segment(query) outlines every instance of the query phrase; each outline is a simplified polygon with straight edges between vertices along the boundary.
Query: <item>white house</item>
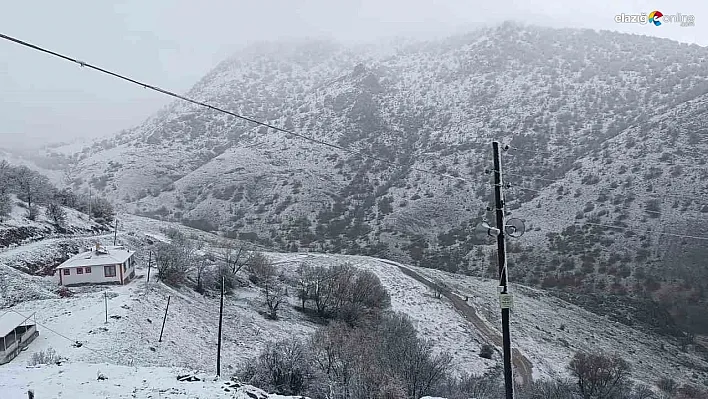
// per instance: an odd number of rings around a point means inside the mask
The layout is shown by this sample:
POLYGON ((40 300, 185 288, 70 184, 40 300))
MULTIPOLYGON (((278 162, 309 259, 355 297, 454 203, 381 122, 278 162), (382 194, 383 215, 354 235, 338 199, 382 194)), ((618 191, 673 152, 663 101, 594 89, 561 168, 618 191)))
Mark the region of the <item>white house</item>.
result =
POLYGON ((95 248, 91 248, 87 251, 74 256, 57 267, 56 270, 59 275, 59 284, 65 286, 91 284, 125 284, 135 277, 135 268, 134 259, 135 251, 129 250, 122 246, 108 246, 104 247, 96 244, 95 248))
POLYGON ((0 365, 9 362, 17 356, 19 352, 28 346, 39 334, 36 328, 36 323, 29 318, 13 312, 8 312, 0 316, 0 365))

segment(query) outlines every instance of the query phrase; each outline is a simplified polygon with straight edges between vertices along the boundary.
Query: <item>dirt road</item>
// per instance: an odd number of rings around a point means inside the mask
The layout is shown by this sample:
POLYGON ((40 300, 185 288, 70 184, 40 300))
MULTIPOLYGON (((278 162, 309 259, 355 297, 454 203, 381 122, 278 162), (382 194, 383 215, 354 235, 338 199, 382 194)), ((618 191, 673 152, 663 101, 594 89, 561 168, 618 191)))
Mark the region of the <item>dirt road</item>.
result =
MULTIPOLYGON (((437 290, 450 300, 457 311, 462 315, 492 344, 498 347, 502 347, 502 335, 497 331, 489 327, 483 319, 478 314, 475 308, 471 306, 462 298, 457 294, 436 284, 410 269, 394 262, 383 261, 383 262, 397 267, 405 274, 424 284, 432 289, 437 290)), ((530 360, 523 355, 518 349, 512 348, 512 361, 516 385, 525 385, 533 382, 533 365, 530 360)))

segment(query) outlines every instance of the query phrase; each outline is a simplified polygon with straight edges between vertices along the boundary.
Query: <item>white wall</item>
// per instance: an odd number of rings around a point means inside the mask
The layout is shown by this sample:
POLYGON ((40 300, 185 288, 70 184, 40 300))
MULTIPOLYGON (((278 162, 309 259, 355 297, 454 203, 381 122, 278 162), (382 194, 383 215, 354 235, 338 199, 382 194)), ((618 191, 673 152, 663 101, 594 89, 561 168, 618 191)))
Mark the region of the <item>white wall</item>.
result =
MULTIPOLYGON (((70 275, 64 275, 63 270, 58 270, 57 273, 62 273, 61 278, 61 284, 66 285, 91 283, 95 284, 112 282, 121 283, 121 276, 122 264, 115 264, 116 277, 105 277, 104 265, 96 266, 84 266, 84 274, 77 274, 77 268, 75 267, 70 268, 70 275), (85 267, 91 267, 91 273, 85 273, 85 267)), ((124 280, 128 279, 128 275, 135 270, 135 260, 133 256, 131 256, 128 261, 132 266, 126 265, 126 269, 122 275, 124 280)), ((59 274, 56 274, 56 278, 59 279, 59 274)))
POLYGON ((62 285, 80 284, 85 283, 100 283, 115 282, 120 283, 119 265, 116 265, 116 277, 104 277, 104 266, 91 266, 91 273, 77 274, 77 271, 75 267, 69 268, 71 275, 64 275, 64 270, 58 270, 57 273, 62 273, 61 278, 62 285))

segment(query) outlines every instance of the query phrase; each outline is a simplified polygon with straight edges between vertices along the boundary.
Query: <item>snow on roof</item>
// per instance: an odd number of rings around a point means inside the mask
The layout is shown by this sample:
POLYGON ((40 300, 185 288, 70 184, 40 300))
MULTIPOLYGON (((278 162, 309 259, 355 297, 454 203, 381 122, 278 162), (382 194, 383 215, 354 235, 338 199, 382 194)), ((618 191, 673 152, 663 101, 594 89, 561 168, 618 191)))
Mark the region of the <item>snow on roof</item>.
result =
POLYGON ((119 264, 124 262, 136 253, 126 249, 122 246, 101 246, 98 250, 94 249, 76 255, 66 261, 57 267, 57 269, 62 269, 75 267, 104 265, 119 264))
POLYGON ((28 319, 23 316, 17 313, 11 312, 5 312, 0 318, 0 338, 4 337, 13 331, 16 327, 24 325, 32 325, 35 324, 31 322, 25 323, 28 319))

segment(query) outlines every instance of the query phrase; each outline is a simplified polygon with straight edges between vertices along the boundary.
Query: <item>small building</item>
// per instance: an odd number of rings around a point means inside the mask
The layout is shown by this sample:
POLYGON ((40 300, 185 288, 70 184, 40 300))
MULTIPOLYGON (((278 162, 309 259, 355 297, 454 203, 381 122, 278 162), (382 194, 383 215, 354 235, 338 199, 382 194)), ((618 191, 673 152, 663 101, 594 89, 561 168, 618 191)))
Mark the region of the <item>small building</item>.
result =
POLYGON ((125 284, 135 277, 134 251, 129 250, 122 246, 105 246, 97 245, 87 251, 74 256, 58 266, 56 270, 59 275, 59 284, 65 286, 95 284, 125 284))
POLYGON ((11 361, 36 338, 39 334, 36 327, 36 323, 28 317, 25 317, 17 313, 11 312, 7 312, 0 317, 0 350, 0 365, 11 361))

